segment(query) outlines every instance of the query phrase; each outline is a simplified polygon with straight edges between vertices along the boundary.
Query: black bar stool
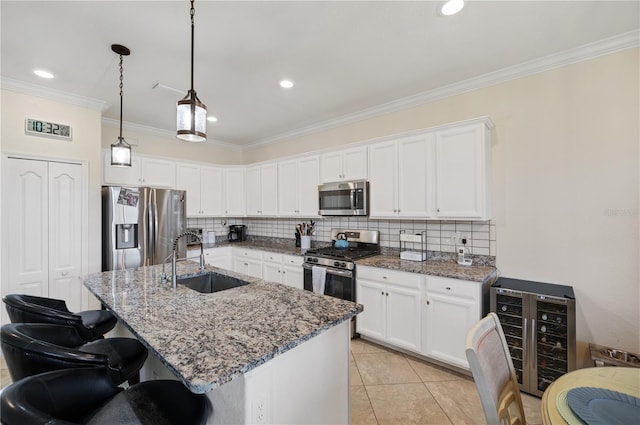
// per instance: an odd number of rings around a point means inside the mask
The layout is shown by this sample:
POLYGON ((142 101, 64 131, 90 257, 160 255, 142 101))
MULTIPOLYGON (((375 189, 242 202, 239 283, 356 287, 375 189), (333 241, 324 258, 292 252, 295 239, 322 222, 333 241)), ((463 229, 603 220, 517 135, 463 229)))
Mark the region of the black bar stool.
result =
POLYGON ((5 325, 0 328, 0 343, 11 377, 14 382, 28 376, 59 369, 100 366, 106 370, 114 383, 118 385, 126 381, 131 385, 139 382, 139 372, 147 357, 148 351, 141 342, 132 338, 107 338, 87 343, 79 336, 75 327, 62 325, 35 323, 14 323, 5 325))
POLYGON ((48 323, 73 326, 77 329, 79 335, 86 341, 93 341, 100 338, 115 327, 117 319, 112 313, 106 310, 92 310, 73 313, 68 310, 65 301, 42 297, 20 294, 10 294, 3 297, 9 317, 12 323, 48 323))
POLYGON ((204 425, 212 411, 211 404, 205 395, 191 393, 180 381, 162 380, 148 381, 134 385, 125 390, 116 386, 103 368, 83 368, 81 369, 67 369, 35 375, 16 382, 5 388, 0 395, 0 418, 3 425, 36 425, 55 423, 104 425, 131 424, 154 425, 164 424, 171 425, 204 425))

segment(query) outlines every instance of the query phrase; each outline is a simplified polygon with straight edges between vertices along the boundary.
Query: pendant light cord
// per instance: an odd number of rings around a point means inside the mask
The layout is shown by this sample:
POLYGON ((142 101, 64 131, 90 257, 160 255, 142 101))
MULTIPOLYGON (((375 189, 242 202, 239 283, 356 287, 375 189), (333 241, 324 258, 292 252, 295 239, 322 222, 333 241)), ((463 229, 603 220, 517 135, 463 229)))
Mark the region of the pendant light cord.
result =
POLYGON ((120 55, 119 67, 120 75, 120 79, 119 77, 120 83, 119 82, 120 95, 120 130, 119 139, 122 139, 122 135, 123 109, 123 57, 124 56, 120 55))
POLYGON ((191 23, 191 91, 194 92, 194 17, 195 13, 194 2, 196 0, 191 0, 191 7, 190 11, 191 23))

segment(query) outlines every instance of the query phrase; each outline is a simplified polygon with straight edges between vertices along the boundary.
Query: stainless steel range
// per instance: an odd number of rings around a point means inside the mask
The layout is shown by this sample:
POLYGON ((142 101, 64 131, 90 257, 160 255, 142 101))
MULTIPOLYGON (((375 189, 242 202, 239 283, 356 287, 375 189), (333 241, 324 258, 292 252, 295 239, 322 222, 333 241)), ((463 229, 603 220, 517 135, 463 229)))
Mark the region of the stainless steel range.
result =
POLYGON ((326 273, 324 294, 330 296, 351 301, 356 301, 355 286, 355 261, 359 259, 380 254, 379 231, 363 230, 332 229, 331 235, 332 239, 332 246, 310 250, 306 252, 303 265, 304 273, 304 289, 313 290, 313 268, 323 268, 326 273))

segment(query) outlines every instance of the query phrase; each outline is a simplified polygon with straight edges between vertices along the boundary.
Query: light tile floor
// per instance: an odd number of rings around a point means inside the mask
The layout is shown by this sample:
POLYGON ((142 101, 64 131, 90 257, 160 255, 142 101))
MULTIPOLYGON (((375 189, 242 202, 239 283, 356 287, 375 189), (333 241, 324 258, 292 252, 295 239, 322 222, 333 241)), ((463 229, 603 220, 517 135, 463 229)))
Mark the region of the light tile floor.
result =
MULTIPOLYGON (((352 425, 421 424, 486 424, 482 407, 474 382, 471 378, 436 365, 386 348, 361 339, 356 339, 351 341, 351 379, 352 425)), ((532 425, 541 424, 540 411, 540 399, 526 394, 522 394, 527 422, 532 425)))
MULTIPOLYGON (((469 377, 402 353, 397 352, 361 339, 356 339, 351 341, 351 379, 352 425, 467 424, 485 424, 484 415, 474 382, 469 377)), ((527 423, 534 425, 541 424, 540 411, 540 399, 523 393, 522 395, 527 423)), ((4 359, 0 359, 0 389, 8 385, 11 381, 4 359)))

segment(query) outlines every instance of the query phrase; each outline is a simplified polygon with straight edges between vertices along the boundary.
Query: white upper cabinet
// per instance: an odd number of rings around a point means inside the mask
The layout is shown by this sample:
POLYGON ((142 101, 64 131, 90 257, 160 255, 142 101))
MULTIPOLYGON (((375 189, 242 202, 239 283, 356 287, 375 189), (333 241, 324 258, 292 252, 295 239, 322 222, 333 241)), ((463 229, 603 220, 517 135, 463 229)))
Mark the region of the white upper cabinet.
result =
POLYGON ((323 154, 320 159, 320 183, 355 180, 363 180, 367 178, 367 151, 366 146, 358 147, 336 151, 323 154))
POLYGON ((435 132, 436 154, 436 217, 445 218, 490 219, 491 191, 491 144, 489 127, 491 122, 484 121, 435 132))
POLYGON ((224 207, 223 214, 227 216, 243 216, 246 214, 245 203, 245 168, 223 168, 223 195, 224 207))
POLYGON ((176 188, 187 191, 186 203, 187 217, 208 216, 216 216, 222 214, 222 169, 214 167, 203 167, 196 165, 178 163, 176 169, 176 188))
POLYGON ((138 186, 146 186, 168 188, 174 188, 176 177, 176 166, 175 162, 152 157, 136 156, 132 157, 132 163, 131 167, 112 166, 110 159, 110 152, 106 149, 103 153, 103 183, 107 185, 138 186))
POLYGON ((371 203, 370 216, 377 218, 421 218, 429 216, 432 203, 427 187, 432 179, 433 141, 432 135, 427 133, 403 138, 398 140, 383 142, 371 145, 369 149, 370 173, 369 178, 371 190, 370 199, 371 203))
POLYGON ((278 182, 277 163, 272 164, 250 167, 246 171, 246 214, 249 216, 276 216, 278 204, 277 190, 278 182))
POLYGON ((310 156, 303 158, 279 162, 278 165, 278 212, 280 216, 287 217, 315 217, 318 213, 318 197, 317 193, 319 166, 318 156, 310 156))
POLYGON ((369 144, 370 217, 375 218, 417 218, 486 220, 491 218, 489 209, 491 181, 489 119, 482 119, 475 122, 452 126, 442 130, 425 132, 395 140, 369 144))

